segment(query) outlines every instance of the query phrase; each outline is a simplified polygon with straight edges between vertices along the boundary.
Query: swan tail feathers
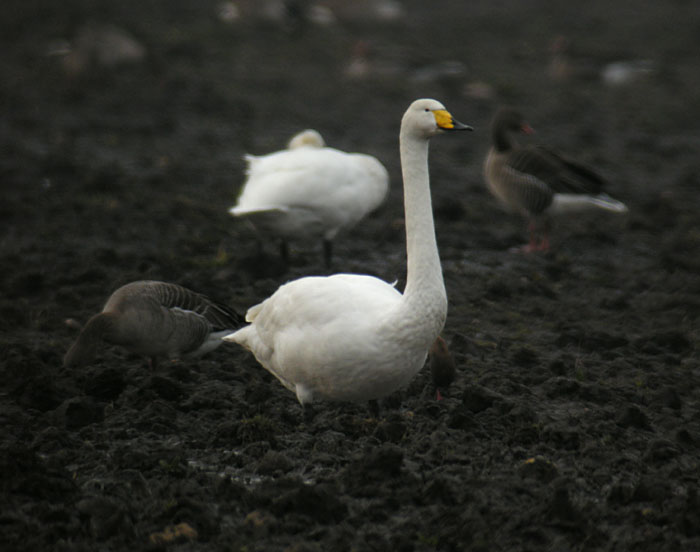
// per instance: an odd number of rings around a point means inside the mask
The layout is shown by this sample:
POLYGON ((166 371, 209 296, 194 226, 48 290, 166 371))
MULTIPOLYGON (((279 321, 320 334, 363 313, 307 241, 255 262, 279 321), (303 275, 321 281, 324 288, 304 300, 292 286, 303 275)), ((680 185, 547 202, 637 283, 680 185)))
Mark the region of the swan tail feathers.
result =
POLYGON ((232 332, 225 335, 221 338, 223 341, 237 343, 242 346, 248 349, 249 335, 251 330, 251 326, 249 325, 232 332))

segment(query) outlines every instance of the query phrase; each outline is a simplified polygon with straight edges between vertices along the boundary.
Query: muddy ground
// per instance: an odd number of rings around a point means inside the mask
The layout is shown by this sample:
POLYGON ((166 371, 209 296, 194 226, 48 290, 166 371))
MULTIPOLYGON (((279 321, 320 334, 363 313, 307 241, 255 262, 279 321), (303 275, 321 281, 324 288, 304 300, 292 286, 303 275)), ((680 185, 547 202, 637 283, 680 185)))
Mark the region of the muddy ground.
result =
POLYGON ((22 2, 11 0, 0 7, 0 182, 1 475, 0 538, 3 550, 280 550, 299 551, 556 550, 700 550, 700 387, 699 353, 700 271, 700 91, 700 9, 695 1, 631 2, 404 1, 404 17, 391 21, 338 9, 335 24, 323 25, 294 17, 278 22, 242 9, 241 19, 228 21, 217 2, 22 2), (237 347, 228 343, 204 358, 149 370, 144 360, 110 347, 88 369, 64 370, 62 357, 76 335, 63 320, 86 320, 116 287, 139 278, 177 282, 245 311, 292 277, 341 271, 368 273, 403 284, 405 265, 397 133, 401 115, 413 98, 437 97, 475 133, 434 138, 430 157, 436 225, 450 307, 444 334, 458 365, 458 378, 438 403, 427 368, 405 389, 383 401, 378 418, 365 405, 317 404, 313 416, 304 415, 294 396, 237 347), (320 244, 295 244, 289 269, 280 266, 273 243, 261 259, 253 232, 226 214, 243 179, 243 154, 279 150, 294 131, 316 127, 333 147, 371 153, 386 163, 393 184, 387 205, 338 242, 331 271, 321 263, 320 244), (597 166, 611 181, 611 193, 631 207, 626 217, 593 214, 556 221, 552 252, 532 256, 507 252, 526 239, 523 220, 503 212, 485 190, 480 167, 488 145, 488 122, 497 105, 519 105, 542 142, 556 145, 597 166), (79 59, 67 57, 65 39, 77 46, 86 29, 108 24, 129 33, 140 47, 119 64, 93 53, 79 59), (599 76, 606 63, 650 59, 652 70, 623 85, 608 85, 599 76), (570 46, 571 62, 564 75, 551 73, 551 43, 561 34, 570 46), (360 76, 347 70, 358 39, 370 45, 370 64, 360 76))

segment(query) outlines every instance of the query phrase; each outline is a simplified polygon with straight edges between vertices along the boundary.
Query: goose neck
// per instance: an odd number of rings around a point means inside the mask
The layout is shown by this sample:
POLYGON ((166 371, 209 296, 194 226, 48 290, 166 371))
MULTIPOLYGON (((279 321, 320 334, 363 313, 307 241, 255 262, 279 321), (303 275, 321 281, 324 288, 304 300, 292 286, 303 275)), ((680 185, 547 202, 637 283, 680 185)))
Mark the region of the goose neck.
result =
POLYGON ((99 344, 109 335, 113 328, 114 324, 113 317, 105 313, 98 313, 91 318, 85 325, 76 341, 67 353, 63 363, 66 365, 82 365, 90 362, 96 354, 99 344))
POLYGON ((492 140, 495 150, 499 152, 504 152, 512 150, 516 146, 515 140, 506 129, 499 125, 495 125, 492 130, 492 140))

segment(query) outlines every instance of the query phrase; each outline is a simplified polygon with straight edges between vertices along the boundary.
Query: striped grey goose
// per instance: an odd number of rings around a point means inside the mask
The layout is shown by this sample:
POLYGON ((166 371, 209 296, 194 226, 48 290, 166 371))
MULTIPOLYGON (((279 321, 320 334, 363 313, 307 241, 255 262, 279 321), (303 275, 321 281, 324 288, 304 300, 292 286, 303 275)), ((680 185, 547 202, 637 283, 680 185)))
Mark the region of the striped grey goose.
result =
POLYGON ((589 209, 601 209, 617 213, 625 213, 628 209, 626 205, 604 193, 605 180, 592 169, 551 148, 543 146, 519 146, 512 133, 530 134, 534 132, 519 112, 511 108, 503 107, 498 110, 492 122, 491 129, 492 145, 484 162, 484 174, 490 192, 510 210, 524 215, 529 220, 530 242, 521 249, 528 252, 549 250, 548 225, 547 215, 551 214, 573 212, 589 209))
POLYGON ((176 359, 186 356, 199 356, 214 350, 222 343, 221 338, 239 327, 243 320, 235 311, 200 294, 178 285, 159 281, 135 281, 118 288, 108 299, 101 312, 92 316, 82 329, 80 335, 64 357, 64 366, 84 365, 93 362, 102 343, 121 346, 133 353, 148 357, 150 365, 154 368, 159 358, 176 359))

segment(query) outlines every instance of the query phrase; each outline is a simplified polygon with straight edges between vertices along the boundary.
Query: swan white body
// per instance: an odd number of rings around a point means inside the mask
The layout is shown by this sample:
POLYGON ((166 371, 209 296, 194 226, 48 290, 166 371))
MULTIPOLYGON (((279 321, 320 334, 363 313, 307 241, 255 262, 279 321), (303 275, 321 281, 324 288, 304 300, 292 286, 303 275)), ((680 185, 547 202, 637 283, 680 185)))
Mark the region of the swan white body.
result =
POLYGON ((234 216, 247 218, 261 234, 284 239, 322 239, 330 241, 342 230, 353 226, 382 203, 387 195, 389 183, 388 171, 375 157, 359 153, 348 153, 324 146, 324 141, 316 131, 306 130, 290 139, 288 149, 262 156, 245 155, 248 163, 247 178, 236 205, 228 211, 234 216))
POLYGON ((339 274, 327 277, 305 277, 283 285, 269 298, 248 310, 246 319, 250 324, 223 339, 235 342, 252 351, 258 361, 296 395, 302 405, 317 399, 341 401, 359 401, 381 398, 407 384, 423 366, 429 349, 444 326, 447 309, 447 300, 435 236, 431 204, 428 170, 428 139, 440 130, 470 129, 456 122, 440 103, 433 100, 417 100, 409 108, 402 120, 400 140, 404 191, 408 264, 406 289, 403 295, 391 285, 377 278, 365 275, 339 274))

